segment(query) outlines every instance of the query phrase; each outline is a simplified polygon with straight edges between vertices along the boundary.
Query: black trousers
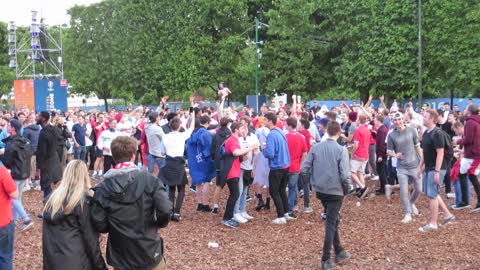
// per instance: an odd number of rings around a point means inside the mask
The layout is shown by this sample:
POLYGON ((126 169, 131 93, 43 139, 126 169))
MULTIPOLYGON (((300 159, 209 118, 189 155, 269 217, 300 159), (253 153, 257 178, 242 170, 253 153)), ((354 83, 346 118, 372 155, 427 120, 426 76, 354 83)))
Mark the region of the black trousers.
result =
POLYGON ((325 230, 325 235, 323 249, 322 261, 326 261, 330 259, 330 253, 333 243, 334 250, 336 255, 343 251, 343 248, 340 243, 339 229, 340 217, 340 211, 342 204, 343 200, 343 196, 333 195, 326 194, 317 192, 316 195, 321 202, 325 209, 324 212, 326 213, 325 230))
MULTIPOLYGON (((470 202, 466 199, 470 196, 468 196, 468 185, 467 174, 460 174, 459 177, 460 185, 462 193, 462 203, 467 204, 470 202)), ((480 185, 477 176, 475 175, 468 174, 468 177, 476 193, 477 197, 477 205, 480 205, 480 185)))
POLYGON ((226 180, 228 187, 230 193, 227 201, 226 208, 223 219, 225 220, 229 220, 233 218, 234 214, 234 210, 235 204, 239 197, 239 178, 234 178, 226 180))
POLYGON ((385 159, 382 158, 382 161, 380 162, 379 163, 377 159, 376 166, 376 170, 378 174, 380 183, 380 191, 384 192, 385 190, 385 186, 387 182, 386 168, 386 164, 385 159))
POLYGON ((113 159, 113 157, 108 155, 104 155, 104 172, 103 172, 104 174, 110 169, 114 166, 116 165, 116 164, 113 159))
POLYGON ((177 185, 169 186, 169 199, 172 203, 173 207, 173 212, 177 214, 179 214, 183 204, 185 195, 185 184, 181 184, 183 185, 177 185), (175 202, 175 194, 178 189, 178 195, 175 202))
POLYGON ((451 160, 445 159, 446 171, 446 173, 443 180, 445 185, 445 191, 446 193, 450 193, 452 192, 451 185, 450 172, 451 174, 451 168, 453 164, 453 160, 451 160))
POLYGON ((288 169, 280 169, 276 170, 270 170, 269 175, 269 192, 274 202, 277 212, 277 217, 284 217, 285 213, 287 213, 288 207, 288 200, 286 192, 286 188, 288 183, 288 169))
POLYGON ((310 205, 310 179, 304 175, 303 174, 299 174, 298 184, 298 188, 299 190, 302 189, 304 193, 303 200, 304 198, 304 207, 309 207, 310 205))
POLYGON ((387 166, 388 170, 387 179, 387 184, 392 185, 394 185, 398 183, 397 174, 396 168, 392 166, 392 162, 391 157, 388 161, 388 165, 387 166))

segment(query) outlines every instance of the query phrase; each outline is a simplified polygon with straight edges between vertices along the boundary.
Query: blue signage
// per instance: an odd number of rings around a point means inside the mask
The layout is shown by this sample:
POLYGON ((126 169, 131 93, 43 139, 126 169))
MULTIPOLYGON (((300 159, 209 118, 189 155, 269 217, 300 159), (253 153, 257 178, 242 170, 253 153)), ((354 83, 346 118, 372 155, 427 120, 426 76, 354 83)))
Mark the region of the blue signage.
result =
POLYGON ((68 107, 67 102, 67 90, 66 86, 61 86, 60 80, 34 80, 35 105, 35 109, 37 112, 44 111, 50 111, 54 110, 67 111, 68 107))
MULTIPOLYGON (((444 109, 444 103, 450 103, 450 98, 438 98, 436 99, 423 99, 423 103, 428 103, 431 109, 444 109)), ((453 98, 453 104, 449 104, 452 109, 454 105, 458 105, 460 110, 463 111, 468 104, 469 98, 453 98)), ((317 101, 317 105, 321 107, 321 106, 325 105, 329 110, 334 106, 340 106, 343 101, 324 100, 320 101, 317 101)), ((346 100, 345 103, 350 106, 354 104, 360 105, 360 100, 346 100)), ((403 108, 402 104, 406 104, 409 100, 398 100, 398 106, 403 108)), ((377 108, 380 104, 380 100, 372 100, 372 105, 377 108)), ((476 104, 480 104, 480 98, 473 98, 473 102, 476 104)), ((313 106, 313 101, 309 101, 306 105, 313 106)), ((416 105, 416 100, 412 100, 413 104, 416 105)), ((387 104, 387 106, 391 106, 391 104, 387 104)))

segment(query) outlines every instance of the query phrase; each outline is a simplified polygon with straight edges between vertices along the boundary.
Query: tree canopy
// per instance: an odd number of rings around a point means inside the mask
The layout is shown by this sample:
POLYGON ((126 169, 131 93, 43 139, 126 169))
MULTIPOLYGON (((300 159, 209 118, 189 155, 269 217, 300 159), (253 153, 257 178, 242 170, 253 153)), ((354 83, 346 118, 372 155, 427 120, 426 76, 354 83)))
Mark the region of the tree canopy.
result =
MULTIPOLYGON (((309 99, 337 99, 358 98, 367 99, 369 95, 384 95, 388 98, 414 98, 417 93, 417 53, 418 49, 417 20, 418 1, 372 0, 285 0, 281 1, 225 0, 174 1, 162 0, 106 0, 89 6, 75 6, 70 9, 71 21, 64 38, 65 62, 65 76, 73 86, 73 92, 84 94, 96 93, 100 98, 121 98, 155 104, 160 96, 167 95, 176 100, 181 100, 192 94, 198 94, 210 99, 216 98, 215 88, 219 82, 225 82, 233 91, 233 99, 243 101, 246 95, 255 94, 255 46, 251 42, 255 36, 255 16, 261 20, 262 26, 259 30, 260 40, 264 41, 260 46, 260 94, 271 95, 275 93, 299 94, 309 99)), ((424 97, 446 96, 452 93, 457 96, 471 96, 480 94, 480 52, 478 48, 480 37, 480 2, 471 0, 424 0, 422 5, 423 67, 424 97)), ((11 80, 10 73, 5 69, 7 56, 0 55, 0 91, 4 92, 5 79, 11 80)), ((2 39, 6 36, 6 25, 1 24, 2 39)), ((3 53, 6 42, 2 42, 1 48, 3 53)))

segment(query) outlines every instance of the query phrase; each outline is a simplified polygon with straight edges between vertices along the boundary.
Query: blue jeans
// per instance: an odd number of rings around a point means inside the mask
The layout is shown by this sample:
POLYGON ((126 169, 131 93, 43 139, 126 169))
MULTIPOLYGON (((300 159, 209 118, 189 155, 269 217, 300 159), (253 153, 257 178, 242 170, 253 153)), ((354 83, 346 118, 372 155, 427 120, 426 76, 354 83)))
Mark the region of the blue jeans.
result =
POLYGON ((82 160, 86 160, 86 146, 81 146, 81 145, 78 147, 74 146, 74 159, 82 160))
MULTIPOLYGON (((455 205, 459 205, 462 201, 462 192, 460 182, 458 178, 456 181, 453 181, 452 179, 452 184, 454 188, 455 194, 455 205)), ((470 184, 468 184, 467 187, 467 191, 466 200, 469 201, 470 188, 470 184)))
POLYGON ((244 186, 243 183, 243 177, 245 170, 242 169, 239 181, 239 187, 240 195, 237 201, 236 201, 234 213, 236 214, 240 214, 241 213, 246 212, 246 205, 248 186, 244 186))
MULTIPOLYGON (((297 194, 297 189, 298 183, 299 173, 289 173, 288 176, 288 213, 292 213, 295 205, 297 194)), ((307 188, 309 187, 304 187, 307 188)))
POLYGON ((15 223, 12 221, 11 223, 5 226, 0 228, 0 269, 5 270, 12 270, 13 268, 14 243, 15 227, 15 223))
POLYGON ((148 154, 147 157, 148 166, 147 169, 149 173, 152 173, 154 169, 155 162, 160 170, 165 164, 165 158, 156 157, 150 154, 148 154))
POLYGON ((12 201, 14 220, 17 220, 19 215, 21 217, 24 222, 30 220, 22 204, 22 195, 26 180, 14 180, 15 183, 19 194, 17 199, 13 200, 12 201))

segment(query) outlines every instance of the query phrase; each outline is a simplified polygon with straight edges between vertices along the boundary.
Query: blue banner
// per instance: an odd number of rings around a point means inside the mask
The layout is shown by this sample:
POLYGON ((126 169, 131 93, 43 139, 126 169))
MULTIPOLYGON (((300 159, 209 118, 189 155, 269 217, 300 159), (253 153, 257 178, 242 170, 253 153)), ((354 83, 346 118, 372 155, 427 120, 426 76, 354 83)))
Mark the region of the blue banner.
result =
MULTIPOLYGON (((431 109, 442 109, 444 108, 443 104, 447 102, 450 103, 450 98, 438 98, 436 99, 423 99, 423 103, 428 103, 431 109)), ((463 111, 468 104, 469 98, 453 98, 453 104, 449 104, 452 109, 454 105, 458 105, 460 110, 463 111)), ((325 100, 320 100, 322 101, 317 101, 317 105, 321 107, 321 106, 325 105, 329 110, 334 106, 340 106, 343 101, 325 100)), ((354 104, 360 105, 360 100, 346 100, 345 103, 350 106, 354 104)), ((398 104, 400 108, 404 106, 409 100, 397 100, 398 104)), ((377 108, 381 102, 378 100, 372 100, 372 105, 377 108)), ((473 98, 473 102, 476 104, 480 104, 480 98, 473 98)), ((311 102, 307 102, 307 105, 312 106, 314 101, 309 101, 311 102)), ((415 108, 416 100, 412 100, 415 108)), ((387 106, 391 107, 391 104, 387 104, 387 106)))
POLYGON ((50 111, 54 110, 67 111, 68 107, 67 102, 67 91, 66 86, 61 86, 60 80, 34 80, 35 109, 37 112, 44 111, 50 111))

